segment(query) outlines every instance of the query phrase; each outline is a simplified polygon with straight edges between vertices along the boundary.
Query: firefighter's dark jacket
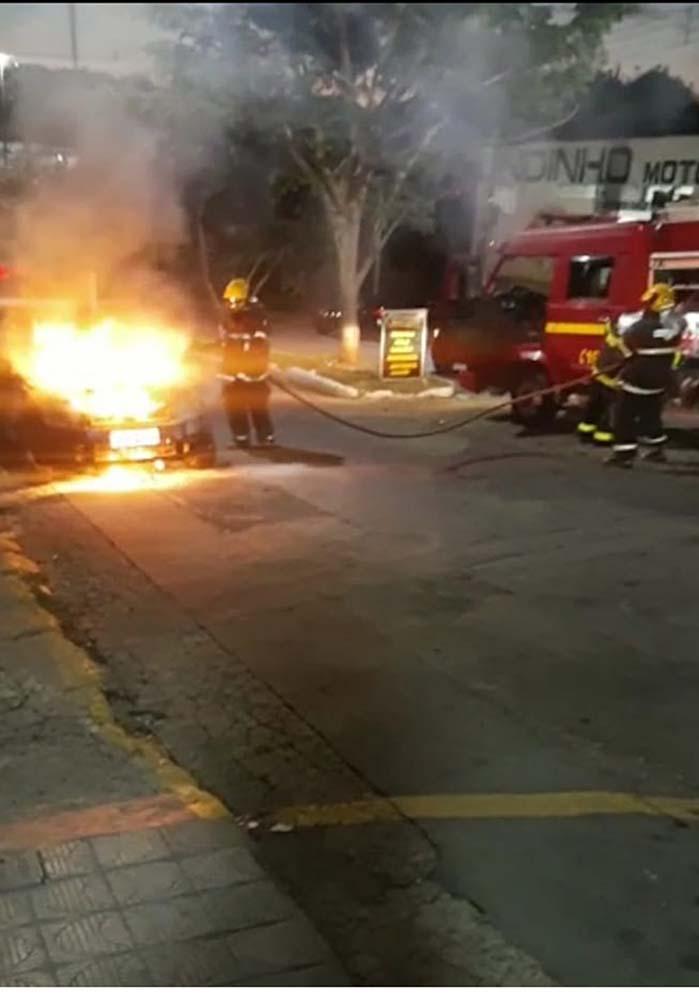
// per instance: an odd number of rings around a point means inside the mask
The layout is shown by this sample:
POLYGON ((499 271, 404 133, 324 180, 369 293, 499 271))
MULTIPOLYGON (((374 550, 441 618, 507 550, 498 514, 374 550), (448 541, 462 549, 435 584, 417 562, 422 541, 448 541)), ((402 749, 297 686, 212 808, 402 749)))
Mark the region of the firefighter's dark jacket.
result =
POLYGON ((262 306, 252 304, 226 310, 222 318, 220 333, 223 347, 222 372, 226 377, 248 382, 263 381, 269 374, 269 321, 262 306))
POLYGON ((607 321, 605 325, 605 339, 594 368, 596 380, 608 388, 619 388, 619 383, 617 375, 628 355, 623 342, 623 336, 618 333, 612 323, 607 321))
POLYGON ((682 336, 683 322, 678 316, 671 314, 663 318, 658 313, 648 310, 623 333, 623 347, 628 355, 619 375, 620 386, 624 391, 642 395, 658 394, 667 390, 671 383, 673 368, 682 336))

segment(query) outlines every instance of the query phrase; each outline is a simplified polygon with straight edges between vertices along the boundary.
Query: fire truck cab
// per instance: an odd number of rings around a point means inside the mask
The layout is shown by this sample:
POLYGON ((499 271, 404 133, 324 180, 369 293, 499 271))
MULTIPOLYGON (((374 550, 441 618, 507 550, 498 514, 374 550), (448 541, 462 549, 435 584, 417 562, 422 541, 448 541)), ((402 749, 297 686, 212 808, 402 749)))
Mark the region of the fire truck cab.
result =
MULTIPOLYGON (((502 246, 485 288, 485 301, 496 302, 502 321, 511 325, 513 332, 496 352, 471 351, 464 345, 462 385, 475 390, 494 386, 516 397, 584 376, 596 362, 607 320, 638 309, 639 298, 650 282, 665 281, 674 286, 680 299, 699 291, 699 206, 680 203, 658 211, 646 210, 621 212, 615 217, 594 218, 574 224, 553 220, 520 232, 502 246)), ((514 418, 526 424, 539 426, 551 420, 568 399, 568 392, 557 395, 537 396, 528 404, 513 403, 514 418)))

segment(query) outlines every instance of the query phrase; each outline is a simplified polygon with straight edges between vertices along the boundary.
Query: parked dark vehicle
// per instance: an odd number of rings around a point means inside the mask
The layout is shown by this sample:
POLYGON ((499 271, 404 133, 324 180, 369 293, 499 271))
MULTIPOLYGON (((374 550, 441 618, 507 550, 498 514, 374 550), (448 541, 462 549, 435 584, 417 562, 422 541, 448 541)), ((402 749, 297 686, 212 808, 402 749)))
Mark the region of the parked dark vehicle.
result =
MULTIPOLYGON (((366 339, 379 339, 381 329, 380 325, 381 321, 382 310, 381 306, 361 306, 359 312, 359 324, 362 337, 366 339)), ((324 336, 340 336, 342 324, 342 312, 338 309, 325 309, 317 312, 315 318, 315 328, 317 333, 324 336)))

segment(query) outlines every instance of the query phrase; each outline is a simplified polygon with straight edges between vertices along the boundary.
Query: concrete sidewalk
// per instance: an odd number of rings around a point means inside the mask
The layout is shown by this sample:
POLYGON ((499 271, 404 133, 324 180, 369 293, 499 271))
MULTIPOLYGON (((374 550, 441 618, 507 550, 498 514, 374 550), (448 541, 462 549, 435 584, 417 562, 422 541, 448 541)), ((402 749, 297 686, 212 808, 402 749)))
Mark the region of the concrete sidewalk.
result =
POLYGON ((8 532, 0 534, 0 985, 146 986, 253 985, 348 985, 332 953, 288 896, 266 874, 256 862, 251 842, 219 801, 201 789, 150 741, 126 733, 114 720, 95 665, 60 632, 52 615, 35 600, 35 593, 50 605, 51 596, 8 532))

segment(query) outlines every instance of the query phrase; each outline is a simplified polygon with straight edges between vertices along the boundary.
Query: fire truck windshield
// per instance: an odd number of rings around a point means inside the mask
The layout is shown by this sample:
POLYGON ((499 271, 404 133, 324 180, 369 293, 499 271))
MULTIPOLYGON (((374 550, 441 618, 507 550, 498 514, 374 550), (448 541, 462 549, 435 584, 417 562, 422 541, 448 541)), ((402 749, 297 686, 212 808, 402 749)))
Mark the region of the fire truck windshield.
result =
POLYGON ((547 298, 549 294, 553 277, 554 261, 550 256, 505 256, 491 279, 490 290, 494 295, 510 292, 515 288, 522 289, 547 298))

